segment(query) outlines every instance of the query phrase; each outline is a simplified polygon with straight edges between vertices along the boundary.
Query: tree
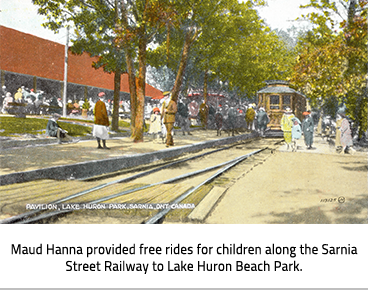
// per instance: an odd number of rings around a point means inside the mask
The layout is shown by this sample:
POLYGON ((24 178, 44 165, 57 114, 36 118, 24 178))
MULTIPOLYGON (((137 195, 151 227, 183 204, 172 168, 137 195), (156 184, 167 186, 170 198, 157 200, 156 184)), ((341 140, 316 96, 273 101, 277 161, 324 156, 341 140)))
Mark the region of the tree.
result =
MULTIPOLYGON (((267 27, 259 17, 254 6, 264 4, 260 1, 247 1, 243 4, 236 1, 227 1, 222 3, 218 2, 214 5, 209 5, 205 8, 198 9, 194 25, 200 30, 197 39, 192 43, 190 58, 187 64, 190 69, 185 77, 185 88, 200 88, 204 90, 204 97, 206 101, 206 90, 211 83, 222 81, 221 89, 226 84, 229 91, 236 91, 239 96, 253 97, 258 89, 262 87, 264 80, 273 79, 285 79, 290 76, 293 62, 293 51, 286 46, 285 42, 267 27)), ((183 38, 184 32, 174 28, 169 35, 173 37, 170 42, 170 59, 161 58, 167 51, 168 42, 162 41, 160 46, 149 53, 153 66, 158 67, 165 65, 175 71, 178 67, 177 62, 180 58, 183 46, 183 38)))
POLYGON ((328 105, 331 106, 336 105, 326 111, 331 115, 336 112, 337 105, 342 102, 346 92, 346 85, 343 73, 346 69, 346 53, 348 49, 345 45, 341 37, 337 36, 330 36, 329 42, 322 42, 321 40, 315 39, 314 35, 309 33, 305 38, 301 40, 298 46, 299 54, 294 70, 293 83, 308 96, 313 107, 320 108, 328 105), (334 103, 330 102, 331 99, 338 100, 334 103), (319 42, 319 47, 315 46, 316 42, 319 42))
POLYGON ((112 130, 118 131, 121 74, 126 70, 124 52, 114 43, 115 37, 112 29, 117 25, 119 6, 117 0, 113 2, 107 0, 99 1, 94 1, 72 0, 68 1, 62 0, 32 0, 33 4, 39 6, 38 12, 42 15, 47 16, 47 20, 44 24, 44 26, 54 31, 58 31, 62 27, 70 23, 74 24, 76 38, 71 40, 72 42, 71 51, 76 54, 88 53, 92 56, 98 57, 98 61, 92 64, 96 69, 102 67, 107 72, 114 73, 114 93, 112 121, 112 130))
POLYGON ((120 20, 115 29, 116 37, 115 41, 118 47, 123 47, 125 52, 127 68, 128 69, 131 98, 131 102, 132 136, 135 142, 139 142, 143 141, 144 109, 147 59, 147 47, 153 40, 155 36, 161 29, 165 27, 167 21, 171 19, 175 19, 180 7, 175 1, 165 0, 160 1, 156 0, 139 0, 134 2, 130 1, 121 1, 120 20), (139 61, 137 68, 134 61, 135 55, 139 61), (136 80, 136 72, 138 72, 138 76, 136 80))
POLYGON ((359 126, 359 137, 367 128, 367 93, 366 89, 367 61, 367 12, 366 7, 368 0, 351 0, 331 1, 315 0, 303 7, 313 7, 315 11, 304 16, 315 26, 300 41, 298 49, 299 53, 298 61, 294 68, 293 82, 301 88, 311 99, 312 107, 332 106, 330 112, 335 112, 338 104, 345 103, 347 107, 347 113, 359 126), (340 19, 336 20, 336 14, 340 19))

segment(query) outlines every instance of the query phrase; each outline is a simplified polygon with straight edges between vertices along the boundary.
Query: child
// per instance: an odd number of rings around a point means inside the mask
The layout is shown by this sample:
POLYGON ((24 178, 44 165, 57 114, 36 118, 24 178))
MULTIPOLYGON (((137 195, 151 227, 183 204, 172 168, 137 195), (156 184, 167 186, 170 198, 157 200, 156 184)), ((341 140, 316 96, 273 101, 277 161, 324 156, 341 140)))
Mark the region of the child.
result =
POLYGON ((297 140, 301 138, 302 135, 301 124, 300 120, 296 117, 293 117, 292 120, 293 124, 291 134, 292 132, 292 152, 296 152, 297 150, 297 140))
POLYGON ((149 133, 153 135, 153 142, 157 142, 157 141, 159 138, 159 134, 161 131, 161 117, 159 108, 155 107, 153 110, 153 112, 150 118, 150 124, 149 133))

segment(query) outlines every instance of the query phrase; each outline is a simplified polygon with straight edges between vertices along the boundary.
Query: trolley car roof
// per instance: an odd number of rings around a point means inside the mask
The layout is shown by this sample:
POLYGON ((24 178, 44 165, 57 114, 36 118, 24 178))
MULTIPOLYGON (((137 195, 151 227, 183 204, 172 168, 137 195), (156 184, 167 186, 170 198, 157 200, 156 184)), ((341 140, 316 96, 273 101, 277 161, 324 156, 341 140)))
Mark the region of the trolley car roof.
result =
POLYGON ((258 91, 258 93, 273 94, 281 94, 286 93, 290 94, 291 93, 295 93, 304 97, 305 97, 303 94, 289 87, 285 86, 268 86, 258 91))

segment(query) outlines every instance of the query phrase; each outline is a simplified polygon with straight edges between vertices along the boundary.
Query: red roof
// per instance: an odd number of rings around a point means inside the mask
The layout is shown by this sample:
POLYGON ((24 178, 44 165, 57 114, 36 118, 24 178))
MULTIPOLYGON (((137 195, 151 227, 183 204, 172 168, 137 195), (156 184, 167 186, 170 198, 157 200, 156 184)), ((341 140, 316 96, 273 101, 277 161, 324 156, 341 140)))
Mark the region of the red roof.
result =
MULTIPOLYGON (((63 81, 64 69, 64 56, 65 46, 60 44, 12 29, 0 25, 0 69, 11 72, 30 75, 55 80, 63 81)), ((113 90, 114 88, 114 74, 105 73, 102 68, 96 70, 92 66, 92 62, 97 61, 97 57, 91 57, 87 52, 80 55, 74 55, 69 50, 68 61, 68 82, 78 84, 113 90)), ((146 96, 153 97, 162 96, 162 91, 155 88, 150 85, 146 84, 146 96)), ((129 88, 128 74, 123 74, 121 81, 121 91, 130 93, 129 88)))

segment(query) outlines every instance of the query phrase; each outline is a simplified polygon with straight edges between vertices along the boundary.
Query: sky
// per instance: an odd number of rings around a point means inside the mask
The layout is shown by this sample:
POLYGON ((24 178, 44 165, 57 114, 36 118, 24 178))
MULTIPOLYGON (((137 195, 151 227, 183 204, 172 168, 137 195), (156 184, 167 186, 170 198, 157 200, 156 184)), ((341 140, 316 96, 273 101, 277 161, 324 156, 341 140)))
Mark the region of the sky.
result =
MULTIPOLYGON (((27 33, 49 40, 59 43, 65 44, 66 40, 66 33, 64 29, 58 34, 54 34, 52 31, 42 27, 41 24, 46 20, 45 17, 37 14, 37 6, 33 5, 31 0, 0 0, 0 25, 15 29, 25 33, 27 33)), ((267 0, 269 6, 258 9, 260 15, 272 29, 281 29, 285 30, 293 26, 299 27, 302 23, 293 21, 306 11, 299 9, 300 4, 305 4, 309 3, 309 0, 267 0)))

